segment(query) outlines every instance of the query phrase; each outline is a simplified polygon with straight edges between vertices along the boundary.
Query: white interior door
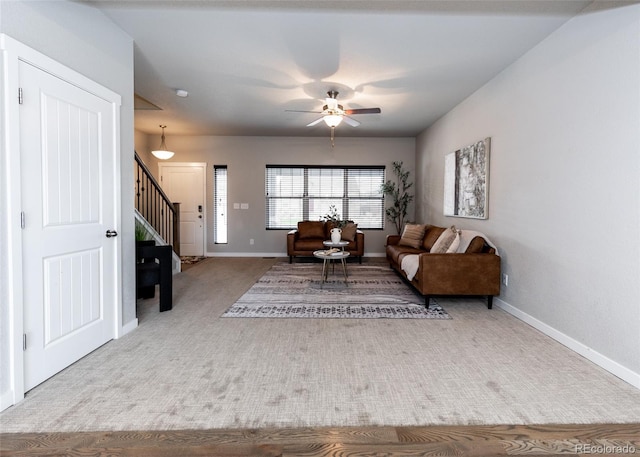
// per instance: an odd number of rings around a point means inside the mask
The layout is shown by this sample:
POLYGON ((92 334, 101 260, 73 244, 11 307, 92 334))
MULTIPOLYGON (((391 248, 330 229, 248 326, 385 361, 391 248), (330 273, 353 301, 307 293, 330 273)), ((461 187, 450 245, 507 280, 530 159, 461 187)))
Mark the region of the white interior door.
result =
POLYGON ((21 189, 24 223, 23 236, 24 328, 26 339, 24 358, 25 391, 32 388, 108 341, 115 336, 115 308, 119 291, 116 276, 117 243, 113 237, 107 238, 106 231, 115 229, 117 188, 115 178, 115 132, 113 104, 25 62, 19 62, 19 79, 23 92, 23 102, 20 107, 21 189))
POLYGON ((180 203, 180 256, 204 256, 205 224, 205 177, 206 163, 159 163, 159 169, 162 188, 169 197, 171 201, 180 203))

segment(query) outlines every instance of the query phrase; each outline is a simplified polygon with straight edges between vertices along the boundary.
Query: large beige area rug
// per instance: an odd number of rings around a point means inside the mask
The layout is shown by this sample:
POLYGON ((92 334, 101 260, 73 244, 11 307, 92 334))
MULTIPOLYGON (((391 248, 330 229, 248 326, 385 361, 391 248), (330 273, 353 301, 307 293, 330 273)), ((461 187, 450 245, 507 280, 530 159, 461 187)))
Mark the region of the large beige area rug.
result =
POLYGON ((277 263, 245 293, 222 317, 279 318, 349 318, 368 319, 383 318, 404 319, 408 318, 423 319, 450 319, 449 315, 433 300, 428 309, 424 305, 424 298, 419 295, 386 265, 374 264, 350 265, 346 282, 339 265, 334 274, 330 274, 327 281, 321 281, 321 264, 297 263, 291 264, 277 263))
POLYGON ((159 314, 157 302, 140 301, 138 308, 139 327, 121 339, 114 340, 29 392, 24 401, 0 414, 0 431, 17 432, 131 430, 166 430, 224 428, 358 426, 609 423, 640 422, 640 391, 499 309, 488 310, 483 299, 438 300, 453 319, 231 319, 219 317, 278 261, 272 259, 213 258, 206 259, 174 277, 174 309, 159 314))

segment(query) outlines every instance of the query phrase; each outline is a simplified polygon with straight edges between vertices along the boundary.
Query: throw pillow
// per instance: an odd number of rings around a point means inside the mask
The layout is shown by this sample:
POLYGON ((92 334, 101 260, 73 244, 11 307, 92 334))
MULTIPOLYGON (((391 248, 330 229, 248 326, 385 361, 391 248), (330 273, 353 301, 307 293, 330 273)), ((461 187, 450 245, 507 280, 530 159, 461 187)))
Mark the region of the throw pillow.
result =
POLYGON ((421 247, 422 242, 424 235, 426 227, 424 225, 414 224, 406 224, 398 244, 412 247, 418 249, 421 247))
POLYGON ((324 221, 302 221, 298 223, 299 239, 303 239, 316 238, 325 239, 324 228, 324 221))
POLYGON ((433 245, 430 251, 432 253, 446 253, 449 248, 456 238, 457 232, 454 225, 449 229, 445 229, 433 245))
POLYGON ((342 232, 341 236, 342 240, 347 241, 355 241, 357 228, 357 224, 349 222, 342 228, 342 232))
POLYGON ((449 247, 446 252, 449 253, 456 253, 460 245, 461 241, 461 239, 460 230, 456 230, 456 234, 454 239, 450 246, 449 247))

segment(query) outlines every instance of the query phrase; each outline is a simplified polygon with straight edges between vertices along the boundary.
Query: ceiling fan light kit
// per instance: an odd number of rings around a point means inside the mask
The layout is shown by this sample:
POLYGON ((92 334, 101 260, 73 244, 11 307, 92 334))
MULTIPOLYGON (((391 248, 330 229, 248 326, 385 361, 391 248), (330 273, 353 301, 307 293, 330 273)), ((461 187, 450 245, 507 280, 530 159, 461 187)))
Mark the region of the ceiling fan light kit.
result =
POLYGON ((169 159, 174 156, 174 152, 168 150, 166 146, 165 139, 164 130, 166 127, 166 125, 159 125, 162 130, 161 143, 159 149, 150 152, 157 158, 161 160, 165 160, 169 159))
POLYGON ((309 127, 315 126, 322 121, 331 128, 331 140, 332 148, 334 145, 334 130, 343 120, 352 127, 356 127, 361 124, 356 120, 349 117, 350 115, 367 114, 377 114, 381 113, 381 108, 349 109, 345 110, 343 105, 338 104, 337 100, 338 92, 334 90, 327 91, 328 98, 325 99, 325 103, 321 112, 311 111, 286 110, 296 112, 319 113, 323 116, 306 125, 309 127))
POLYGON ((343 118, 342 115, 334 114, 329 114, 325 116, 324 115, 323 119, 327 126, 332 127, 332 128, 336 127, 341 123, 343 118))

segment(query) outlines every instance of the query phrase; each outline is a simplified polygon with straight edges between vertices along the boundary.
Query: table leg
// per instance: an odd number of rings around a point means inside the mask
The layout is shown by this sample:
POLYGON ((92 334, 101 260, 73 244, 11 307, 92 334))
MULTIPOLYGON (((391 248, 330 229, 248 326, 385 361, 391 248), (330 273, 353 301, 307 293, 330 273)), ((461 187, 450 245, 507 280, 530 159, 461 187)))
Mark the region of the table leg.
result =
POLYGON ((328 264, 327 266, 328 259, 323 259, 322 278, 322 283, 326 282, 327 281, 328 273, 328 264))
POLYGON ((347 284, 347 275, 346 262, 346 258, 342 258, 341 260, 342 264, 345 281, 345 284, 347 284))

